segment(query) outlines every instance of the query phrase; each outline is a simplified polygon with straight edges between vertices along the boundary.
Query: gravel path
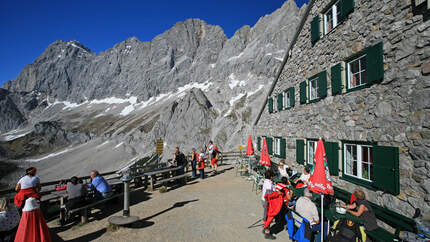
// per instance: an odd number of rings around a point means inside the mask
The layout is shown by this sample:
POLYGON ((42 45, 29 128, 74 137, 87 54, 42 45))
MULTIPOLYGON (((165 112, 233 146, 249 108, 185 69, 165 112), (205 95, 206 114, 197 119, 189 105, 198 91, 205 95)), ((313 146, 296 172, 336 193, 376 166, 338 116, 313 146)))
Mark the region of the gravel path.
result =
MULTIPOLYGON (((82 226, 69 227, 62 231, 52 221, 48 224, 52 232, 54 241, 265 241, 262 231, 261 220, 262 209, 259 196, 251 191, 251 183, 244 178, 236 175, 232 166, 221 166, 221 174, 202 180, 193 180, 187 185, 173 189, 165 193, 160 193, 156 191, 149 193, 138 191, 132 194, 132 199, 131 214, 140 217, 140 221, 132 228, 121 228, 115 231, 107 230, 109 217, 104 214, 90 222, 82 226)), ((277 235, 277 240, 288 241, 287 231, 283 231, 277 235)), ((111 215, 122 215, 122 211, 117 210, 111 215)))

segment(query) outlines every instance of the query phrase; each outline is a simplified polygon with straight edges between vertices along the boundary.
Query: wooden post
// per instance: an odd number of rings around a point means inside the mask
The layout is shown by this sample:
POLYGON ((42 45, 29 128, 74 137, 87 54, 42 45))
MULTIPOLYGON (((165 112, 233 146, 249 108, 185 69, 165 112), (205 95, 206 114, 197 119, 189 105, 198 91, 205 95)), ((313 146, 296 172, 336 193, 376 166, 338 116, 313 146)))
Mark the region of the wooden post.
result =
POLYGON ((81 223, 83 224, 88 222, 88 217, 87 208, 85 208, 81 210, 81 223))
POLYGON ((150 178, 150 191, 153 191, 154 189, 154 178, 152 175, 150 178))
POLYGON ((64 213, 65 210, 63 210, 64 201, 64 197, 62 195, 60 198, 60 217, 59 215, 60 221, 63 221, 64 219, 65 214, 64 213))

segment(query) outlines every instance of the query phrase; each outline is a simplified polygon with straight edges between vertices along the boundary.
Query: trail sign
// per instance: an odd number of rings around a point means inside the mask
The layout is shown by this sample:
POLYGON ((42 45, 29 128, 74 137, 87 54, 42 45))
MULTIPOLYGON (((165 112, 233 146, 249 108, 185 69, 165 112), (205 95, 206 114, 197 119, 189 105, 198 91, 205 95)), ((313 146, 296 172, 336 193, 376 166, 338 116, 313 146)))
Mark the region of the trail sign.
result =
POLYGON ((238 148, 239 151, 242 151, 243 150, 243 146, 241 145, 239 145, 238 148))
POLYGON ((156 142, 156 153, 160 155, 164 152, 163 151, 164 144, 162 139, 158 139, 156 142))

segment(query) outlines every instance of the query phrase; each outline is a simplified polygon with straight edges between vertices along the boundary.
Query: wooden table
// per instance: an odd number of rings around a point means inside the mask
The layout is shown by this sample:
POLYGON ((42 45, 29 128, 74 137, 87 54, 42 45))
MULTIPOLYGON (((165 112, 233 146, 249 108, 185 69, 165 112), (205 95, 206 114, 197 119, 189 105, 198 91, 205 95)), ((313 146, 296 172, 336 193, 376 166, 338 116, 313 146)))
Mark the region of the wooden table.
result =
POLYGON ((143 175, 146 177, 149 177, 150 183, 150 190, 153 191, 156 179, 155 176, 159 174, 163 174, 167 173, 171 174, 175 171, 182 169, 184 168, 174 167, 172 168, 170 168, 159 170, 149 172, 145 172, 143 175))

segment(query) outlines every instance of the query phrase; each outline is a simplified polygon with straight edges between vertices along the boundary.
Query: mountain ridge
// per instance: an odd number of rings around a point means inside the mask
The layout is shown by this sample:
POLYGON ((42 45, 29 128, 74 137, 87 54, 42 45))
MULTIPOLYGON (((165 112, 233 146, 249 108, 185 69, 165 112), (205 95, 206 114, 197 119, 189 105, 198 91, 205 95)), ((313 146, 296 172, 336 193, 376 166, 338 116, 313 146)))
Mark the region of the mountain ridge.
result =
MULTIPOLYGON (((253 27, 246 25, 237 30, 231 38, 227 38, 221 27, 196 19, 190 19, 176 23, 173 27, 158 35, 151 41, 143 42, 135 37, 131 37, 98 54, 76 41, 54 41, 32 64, 25 66, 17 78, 4 84, 6 98, 13 101, 23 120, 17 120, 12 117, 0 117, 0 159, 24 164, 29 160, 38 160, 36 166, 44 169, 43 174, 50 178, 53 168, 52 164, 60 159, 63 164, 80 164, 89 169, 106 169, 115 165, 122 165, 129 160, 154 148, 154 140, 161 138, 165 140, 165 150, 169 153, 177 146, 186 151, 200 146, 212 139, 223 150, 233 150, 240 144, 245 144, 247 135, 252 134, 252 118, 258 112, 267 87, 273 79, 283 60, 288 42, 292 38, 304 9, 299 9, 293 0, 288 0, 276 11, 259 19, 253 27), (37 127, 49 127, 52 140, 40 142, 41 148, 25 145, 41 138, 34 131, 37 127), (94 155, 105 149, 108 156, 100 154, 101 162, 94 155), (24 147, 30 147, 26 153, 18 151, 24 147), (17 149, 16 152, 1 152, 6 149, 17 149)), ((0 111, 5 104, 0 101, 0 111)))

